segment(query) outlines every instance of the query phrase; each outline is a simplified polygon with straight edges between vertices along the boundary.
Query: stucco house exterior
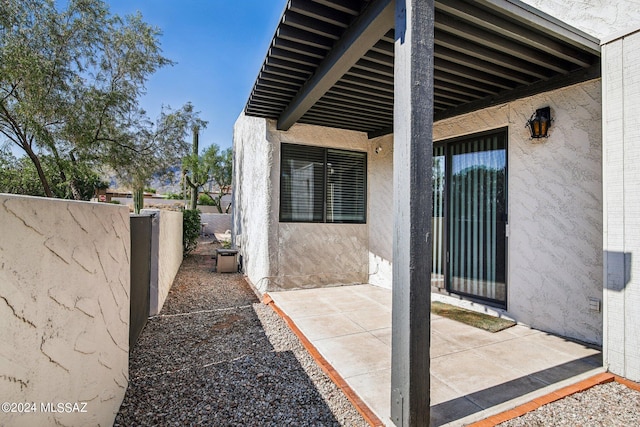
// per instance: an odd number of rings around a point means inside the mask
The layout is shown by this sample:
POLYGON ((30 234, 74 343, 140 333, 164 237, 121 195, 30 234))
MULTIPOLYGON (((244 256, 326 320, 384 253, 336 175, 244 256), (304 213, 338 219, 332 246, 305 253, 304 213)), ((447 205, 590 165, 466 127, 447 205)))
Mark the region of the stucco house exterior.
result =
MULTIPOLYGON (((640 193, 634 190, 640 183, 640 6, 635 0, 570 2, 551 0, 409 1, 288 1, 252 93, 234 129, 234 242, 241 253, 245 275, 260 292, 365 282, 394 290, 394 357, 410 367, 394 375, 392 388, 415 366, 409 355, 429 324, 424 308, 412 305, 426 294, 476 303, 535 328, 603 347, 604 363, 611 372, 640 381, 640 270, 632 254, 640 245, 640 193), (527 123, 537 110, 548 106, 552 120, 547 138, 532 138, 527 123)), ((405 408, 399 412, 414 414, 410 397, 405 408)), ((403 397, 418 393, 398 388, 403 397)))

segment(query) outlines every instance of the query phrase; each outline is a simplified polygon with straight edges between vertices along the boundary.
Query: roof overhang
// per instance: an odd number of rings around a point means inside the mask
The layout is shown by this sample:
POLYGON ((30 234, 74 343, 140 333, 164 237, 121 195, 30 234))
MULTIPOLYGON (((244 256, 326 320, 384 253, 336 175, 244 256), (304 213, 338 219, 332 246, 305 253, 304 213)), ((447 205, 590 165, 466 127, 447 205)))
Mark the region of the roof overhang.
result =
MULTIPOLYGON (((276 119, 279 129, 287 129, 296 122, 362 131, 371 137, 392 132, 393 123, 395 17, 393 0, 289 0, 284 11, 268 52, 245 108, 246 115, 276 119)), ((538 93, 600 77, 600 48, 598 40, 517 0, 435 0, 434 59, 434 121, 466 113, 538 93)))

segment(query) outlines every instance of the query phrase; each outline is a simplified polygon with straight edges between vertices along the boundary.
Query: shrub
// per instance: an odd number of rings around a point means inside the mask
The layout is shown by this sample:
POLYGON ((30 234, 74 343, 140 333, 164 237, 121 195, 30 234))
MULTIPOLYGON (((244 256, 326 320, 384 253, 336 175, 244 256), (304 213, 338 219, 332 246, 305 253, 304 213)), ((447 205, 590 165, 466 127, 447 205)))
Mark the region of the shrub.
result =
POLYGON ((183 256, 185 257, 196 248, 201 225, 200 211, 196 210, 183 210, 183 256))
POLYGON ((198 200, 198 204, 208 206, 215 206, 215 203, 213 199, 207 194, 203 193, 204 194, 200 194, 198 200))
POLYGON ((165 199, 176 200, 181 200, 184 198, 182 194, 180 193, 169 193, 165 194, 165 199))

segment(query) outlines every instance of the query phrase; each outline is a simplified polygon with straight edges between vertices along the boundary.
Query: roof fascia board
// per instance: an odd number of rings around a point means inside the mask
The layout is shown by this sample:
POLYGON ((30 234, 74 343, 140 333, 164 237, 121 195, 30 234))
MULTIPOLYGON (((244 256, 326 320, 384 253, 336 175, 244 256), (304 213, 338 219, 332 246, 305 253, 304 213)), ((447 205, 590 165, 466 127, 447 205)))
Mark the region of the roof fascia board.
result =
POLYGON ((315 73, 302 87, 296 96, 278 118, 278 130, 287 130, 299 119, 373 46, 395 25, 394 0, 375 0, 369 5, 336 43, 334 47, 319 65, 315 73))
POLYGON ((486 6, 491 9, 507 15, 527 25, 535 28, 545 33, 561 39, 570 44, 586 50, 593 54, 600 55, 600 43, 599 39, 580 30, 519 0, 476 0, 475 3, 486 6))

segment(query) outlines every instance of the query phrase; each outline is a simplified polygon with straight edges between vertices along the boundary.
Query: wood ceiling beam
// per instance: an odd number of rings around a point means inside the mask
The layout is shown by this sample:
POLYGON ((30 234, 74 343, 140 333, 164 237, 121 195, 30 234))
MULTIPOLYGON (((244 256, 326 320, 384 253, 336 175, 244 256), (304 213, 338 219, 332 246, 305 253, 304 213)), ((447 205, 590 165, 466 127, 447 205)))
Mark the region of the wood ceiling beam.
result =
POLYGON ((374 0, 344 33, 318 67, 315 73, 304 85, 288 107, 283 111, 278 121, 278 129, 287 130, 312 107, 314 103, 318 100, 373 46, 394 26, 395 21, 394 4, 393 0, 374 0))
POLYGON ((593 61, 591 56, 539 32, 532 30, 528 27, 502 18, 495 13, 492 13, 475 5, 459 0, 441 0, 436 3, 436 8, 457 17, 519 42, 543 51, 557 57, 575 64, 581 67, 589 67, 593 61))

